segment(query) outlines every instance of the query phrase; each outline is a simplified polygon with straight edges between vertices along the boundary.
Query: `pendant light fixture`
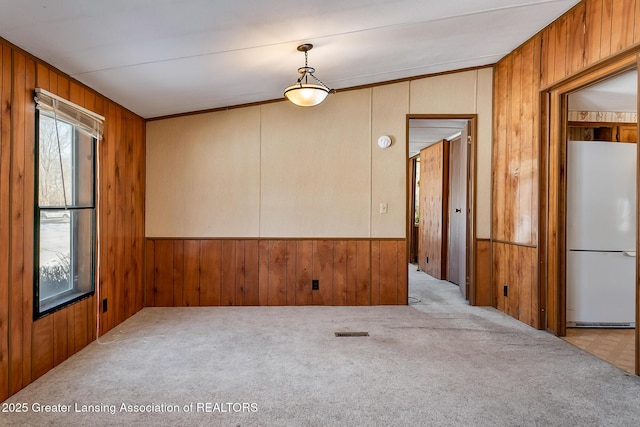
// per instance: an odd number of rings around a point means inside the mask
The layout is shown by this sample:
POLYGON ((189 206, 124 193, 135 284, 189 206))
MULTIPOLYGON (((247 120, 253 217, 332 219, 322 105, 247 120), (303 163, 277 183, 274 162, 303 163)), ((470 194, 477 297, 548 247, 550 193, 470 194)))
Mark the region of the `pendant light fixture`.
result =
POLYGON ((288 87, 284 90, 284 94, 287 99, 296 105, 305 107, 317 105, 324 101, 329 93, 333 93, 336 91, 329 88, 320 80, 314 75, 315 69, 308 66, 308 51, 313 48, 313 44, 303 44, 297 47, 297 50, 305 53, 305 66, 298 69, 298 72, 301 74, 296 83, 288 87), (308 83, 309 76, 320 84, 308 83))

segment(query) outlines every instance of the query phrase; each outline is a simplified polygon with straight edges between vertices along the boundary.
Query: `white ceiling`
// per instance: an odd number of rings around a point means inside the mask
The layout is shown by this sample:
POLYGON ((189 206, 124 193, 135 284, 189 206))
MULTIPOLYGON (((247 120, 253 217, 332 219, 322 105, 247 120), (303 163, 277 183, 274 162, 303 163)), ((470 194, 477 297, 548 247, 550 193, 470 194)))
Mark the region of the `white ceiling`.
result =
POLYGON ((317 69, 316 76, 336 89, 494 63, 573 6, 578 0, 293 0, 263 1, 189 0, 3 0, 0 4, 0 36, 40 58, 145 118, 283 98, 282 90, 298 78, 297 68, 303 65, 304 57, 295 47, 305 41, 315 46, 309 54, 309 65, 317 69))
POLYGON ((638 77, 637 68, 587 87, 569 95, 569 110, 576 111, 628 112, 637 112, 637 99, 638 77))
POLYGON ((418 154, 422 149, 427 147, 444 139, 450 140, 459 134, 469 120, 463 119, 409 119, 409 152, 408 157, 410 158, 418 154))

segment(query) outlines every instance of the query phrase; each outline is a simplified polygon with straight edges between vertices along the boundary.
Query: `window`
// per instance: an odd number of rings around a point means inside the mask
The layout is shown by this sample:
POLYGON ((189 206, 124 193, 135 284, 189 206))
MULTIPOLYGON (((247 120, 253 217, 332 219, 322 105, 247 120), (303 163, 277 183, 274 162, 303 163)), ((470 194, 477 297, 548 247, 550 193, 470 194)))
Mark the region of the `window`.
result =
POLYGON ((95 163, 96 142, 100 137, 102 118, 37 88, 36 97, 38 111, 36 115, 36 160, 35 255, 34 318, 40 317, 94 293, 95 227, 96 220, 95 203, 95 163))

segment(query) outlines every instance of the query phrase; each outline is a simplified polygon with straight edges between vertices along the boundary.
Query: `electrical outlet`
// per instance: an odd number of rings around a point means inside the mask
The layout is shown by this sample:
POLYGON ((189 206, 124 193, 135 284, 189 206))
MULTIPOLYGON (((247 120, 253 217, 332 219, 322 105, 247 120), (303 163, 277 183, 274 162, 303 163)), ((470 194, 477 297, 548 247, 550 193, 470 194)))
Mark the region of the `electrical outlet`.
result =
POLYGON ((503 294, 506 298, 508 295, 508 285, 505 284, 503 288, 503 294))
POLYGON ((312 279, 312 290, 319 290, 319 280, 317 279, 312 279))
POLYGON ((106 298, 102 300, 102 311, 103 313, 107 312, 108 306, 108 301, 106 298))

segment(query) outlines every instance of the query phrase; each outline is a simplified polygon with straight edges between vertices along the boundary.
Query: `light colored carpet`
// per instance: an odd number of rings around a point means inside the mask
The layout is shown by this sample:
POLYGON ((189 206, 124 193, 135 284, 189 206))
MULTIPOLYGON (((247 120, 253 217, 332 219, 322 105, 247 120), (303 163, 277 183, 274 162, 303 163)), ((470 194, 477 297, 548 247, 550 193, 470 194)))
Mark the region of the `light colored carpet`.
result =
POLYGON ((411 270, 411 306, 351 307, 236 307, 214 308, 147 308, 6 401, 27 404, 30 412, 19 414, 0 413, 0 424, 9 426, 84 425, 354 426, 640 426, 640 380, 545 332, 537 331, 490 308, 470 307, 460 298, 457 287, 411 270), (34 413, 32 409, 40 403, 70 405, 104 405, 105 413, 34 413), (171 413, 120 412, 123 405, 176 404, 180 411, 171 413), (368 331, 370 337, 336 338, 335 331, 368 331), (208 403, 212 412, 196 411, 199 405, 208 403), (184 407, 194 403, 193 411, 185 412, 184 407), (115 414, 108 412, 112 404, 115 414))

